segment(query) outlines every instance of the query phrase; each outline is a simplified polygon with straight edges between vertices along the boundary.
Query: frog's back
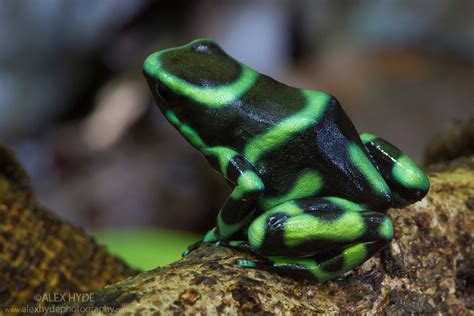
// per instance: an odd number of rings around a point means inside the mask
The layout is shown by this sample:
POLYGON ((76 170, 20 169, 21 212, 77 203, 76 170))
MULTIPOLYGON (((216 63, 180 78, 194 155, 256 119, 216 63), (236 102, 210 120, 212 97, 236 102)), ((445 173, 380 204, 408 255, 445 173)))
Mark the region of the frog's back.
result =
MULTIPOLYGON (((261 86, 267 86, 263 93, 256 89, 243 98, 252 98, 254 111, 256 118, 253 123, 249 122, 247 126, 258 125, 261 120, 258 118, 273 117, 273 123, 262 131, 246 139, 246 143, 240 149, 244 155, 257 169, 265 184, 265 195, 260 206, 265 209, 289 200, 311 196, 338 196, 357 202, 370 204, 375 195, 387 195, 387 186, 370 161, 355 128, 335 98, 322 92, 292 88, 278 83, 267 77, 262 76, 261 81, 271 80, 261 86), (286 103, 274 102, 274 95, 288 93, 286 103), (260 105, 267 103, 265 108, 260 105), (261 99, 256 102, 256 96, 261 99), (268 90, 270 85, 275 86, 268 90), (269 91, 275 91, 272 95, 269 91)), ((380 205, 387 204, 376 201, 380 205)), ((385 196, 381 199, 390 200, 385 196)))
MULTIPOLYGON (((354 197, 360 197, 360 203, 372 199, 373 188, 364 173, 354 163, 354 159, 371 165, 355 128, 335 98, 323 92, 293 88, 283 84, 267 76, 260 74, 252 87, 242 96, 226 106, 217 108, 190 106, 180 114, 188 122, 193 122, 200 134, 209 146, 226 146, 242 153, 249 162, 255 166, 265 185, 265 196, 262 204, 265 209, 286 200, 311 196, 336 196, 354 200, 354 197), (207 111, 205 116, 202 111, 207 111)), ((383 182, 379 174, 374 181, 383 182)))

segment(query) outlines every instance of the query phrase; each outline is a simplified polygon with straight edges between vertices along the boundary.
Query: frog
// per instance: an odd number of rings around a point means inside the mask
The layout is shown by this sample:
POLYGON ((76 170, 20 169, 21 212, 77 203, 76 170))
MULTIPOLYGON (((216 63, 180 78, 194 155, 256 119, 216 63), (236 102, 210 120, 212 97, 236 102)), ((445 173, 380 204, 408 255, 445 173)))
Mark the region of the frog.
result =
POLYGON ((427 175, 413 160, 388 141, 369 133, 359 133, 335 97, 325 92, 291 87, 257 71, 231 57, 214 40, 204 38, 194 40, 182 46, 157 51, 146 58, 143 65, 143 72, 153 97, 164 116, 192 146, 206 158, 212 168, 223 176, 233 189, 218 213, 215 226, 197 243, 187 249, 185 256, 203 243, 214 243, 252 252, 257 259, 237 259, 238 265, 296 277, 312 278, 320 282, 331 280, 359 266, 388 245, 394 236, 394 227, 386 211, 390 208, 401 208, 420 200, 427 194, 430 184, 427 175))

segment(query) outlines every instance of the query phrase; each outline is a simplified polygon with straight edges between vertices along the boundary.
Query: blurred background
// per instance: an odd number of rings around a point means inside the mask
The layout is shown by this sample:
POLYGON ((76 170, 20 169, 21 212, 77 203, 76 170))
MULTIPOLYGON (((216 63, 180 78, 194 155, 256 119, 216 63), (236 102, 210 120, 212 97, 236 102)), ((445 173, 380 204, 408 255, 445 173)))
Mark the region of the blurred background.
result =
POLYGON ((59 0, 0 0, 0 140, 11 146, 30 175, 39 202, 69 221, 84 227, 96 235, 98 240, 136 266, 147 269, 176 260, 183 249, 212 226, 219 208, 230 191, 223 179, 209 169, 206 162, 165 120, 154 104, 141 71, 142 61, 154 51, 183 44, 197 37, 212 37, 231 55, 250 66, 289 85, 326 91, 336 96, 359 130, 374 133, 393 142, 421 163, 425 144, 444 128, 455 122, 465 120, 474 114, 474 2, 434 0, 416 1, 233 1, 59 0))

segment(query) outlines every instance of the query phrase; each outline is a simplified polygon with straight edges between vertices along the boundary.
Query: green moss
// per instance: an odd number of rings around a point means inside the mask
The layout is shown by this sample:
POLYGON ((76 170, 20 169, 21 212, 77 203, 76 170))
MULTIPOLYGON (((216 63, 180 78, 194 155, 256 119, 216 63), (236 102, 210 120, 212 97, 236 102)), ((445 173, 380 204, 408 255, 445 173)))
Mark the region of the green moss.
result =
POLYGON ((98 243, 105 246, 111 253, 120 257, 126 261, 130 266, 144 270, 148 270, 171 263, 180 259, 183 251, 191 244, 199 239, 199 236, 188 233, 178 232, 160 229, 138 228, 127 228, 123 229, 117 229, 103 230, 92 232, 92 235, 96 238, 98 243))

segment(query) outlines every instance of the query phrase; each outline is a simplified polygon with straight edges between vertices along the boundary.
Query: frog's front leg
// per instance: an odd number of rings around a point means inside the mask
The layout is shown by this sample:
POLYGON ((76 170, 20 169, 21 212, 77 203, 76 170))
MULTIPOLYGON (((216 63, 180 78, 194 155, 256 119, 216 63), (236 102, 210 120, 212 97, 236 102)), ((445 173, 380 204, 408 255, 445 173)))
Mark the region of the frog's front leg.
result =
POLYGON ((253 251, 267 259, 263 262, 241 260, 240 265, 261 268, 287 274, 308 274, 320 281, 325 281, 336 277, 363 263, 389 242, 393 236, 393 228, 390 219, 382 213, 369 211, 363 206, 344 199, 335 197, 317 198, 313 197, 289 201, 275 207, 256 218, 250 225, 248 229, 248 237, 249 245, 253 251))
POLYGON ((253 166, 239 153, 231 149, 224 147, 210 147, 202 150, 204 154, 213 167, 219 171, 226 179, 235 185, 234 189, 224 204, 218 215, 216 225, 213 229, 208 232, 201 241, 189 247, 183 255, 186 255, 192 250, 196 248, 202 242, 206 243, 224 240, 228 239, 236 233, 248 222, 256 208, 257 200, 261 198, 264 192, 264 185, 257 172, 253 166))
POLYGON ((360 137, 364 145, 368 151, 371 159, 392 191, 393 199, 392 206, 397 207, 402 207, 420 200, 427 194, 430 185, 427 176, 416 164, 412 159, 407 156, 399 149, 390 143, 374 135, 366 133, 361 133, 360 137))

